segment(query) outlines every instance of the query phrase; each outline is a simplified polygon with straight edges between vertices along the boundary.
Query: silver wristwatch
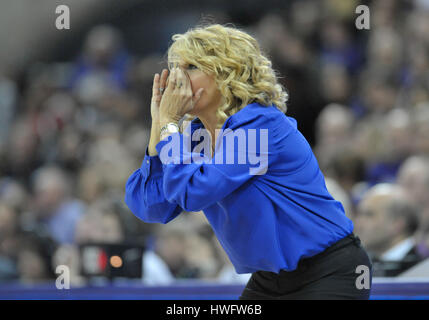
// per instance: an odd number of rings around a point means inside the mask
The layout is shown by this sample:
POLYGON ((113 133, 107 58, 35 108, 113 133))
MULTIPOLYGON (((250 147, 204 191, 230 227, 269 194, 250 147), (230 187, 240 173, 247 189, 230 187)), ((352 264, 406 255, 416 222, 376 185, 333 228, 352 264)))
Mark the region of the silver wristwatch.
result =
POLYGON ((168 134, 176 133, 180 131, 180 129, 177 123, 171 122, 163 126, 160 130, 160 134, 161 136, 165 133, 170 133, 168 134))

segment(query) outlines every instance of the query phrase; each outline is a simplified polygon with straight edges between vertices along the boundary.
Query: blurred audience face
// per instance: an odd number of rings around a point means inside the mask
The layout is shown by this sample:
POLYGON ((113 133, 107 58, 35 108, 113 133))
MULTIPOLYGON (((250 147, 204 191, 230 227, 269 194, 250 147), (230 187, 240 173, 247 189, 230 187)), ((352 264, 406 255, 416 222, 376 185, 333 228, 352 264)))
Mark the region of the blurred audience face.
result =
POLYGON ((401 39, 397 33, 393 29, 389 28, 381 28, 375 30, 371 32, 370 37, 368 49, 371 63, 378 68, 384 68, 388 69, 393 70, 399 66, 400 61, 402 57, 402 46, 401 39))
POLYGON ((8 153, 10 160, 11 165, 19 168, 22 167, 28 166, 28 163, 33 161, 35 157, 36 149, 38 144, 36 135, 32 131, 32 127, 24 120, 26 119, 21 119, 14 123, 11 131, 9 140, 8 153))
MULTIPOLYGON (((429 120, 429 98, 425 103, 418 104, 414 113, 414 119, 413 123, 414 133, 413 141, 415 141, 415 152, 418 153, 425 154, 429 155, 429 124, 428 126, 429 120)), ((429 96, 429 94, 426 89, 426 94, 427 92, 429 96)))
POLYGON ((397 95, 397 89, 390 85, 382 81, 373 80, 367 79, 369 80, 365 84, 364 100, 366 101, 366 104, 370 110, 370 112, 379 113, 384 113, 390 110, 394 107, 397 95))
POLYGON ((119 217, 115 213, 98 211, 98 209, 90 208, 89 212, 78 223, 76 229, 75 242, 79 244, 88 243, 120 243, 124 238, 124 232, 119 217))
POLYGON ((401 198, 405 201, 405 195, 403 191, 395 185, 391 184, 378 184, 368 190, 359 204, 355 221, 356 232, 361 239, 365 247, 372 253, 379 256, 394 245, 410 236, 408 233, 406 222, 404 218, 394 216, 391 212, 391 204, 401 198))
MULTIPOLYGON (((18 223, 17 218, 17 214, 13 209, 6 205, 0 202, 0 239, 1 239, 9 235, 13 235, 15 233, 18 223)), ((1 252, 1 247, 0 250, 1 252)))
POLYGON ((157 237, 156 246, 156 252, 164 261, 169 266, 170 270, 174 273, 186 266, 186 249, 187 249, 185 241, 186 237, 184 232, 173 230, 169 232, 165 232, 161 231, 161 234, 157 237))
POLYGON ((67 197, 68 183, 66 176, 61 169, 50 167, 39 168, 37 172, 36 170, 34 181, 34 198, 36 209, 42 217, 51 215, 67 197))
POLYGON ((277 46, 284 41, 284 37, 286 36, 288 32, 287 27, 283 19, 280 15, 274 14, 268 14, 261 19, 257 27, 257 38, 263 48, 269 52, 273 53, 273 50, 276 50, 277 46))
POLYGON ((110 26, 106 25, 99 25, 101 26, 94 27, 89 33, 86 40, 85 50, 91 62, 98 66, 107 66, 110 61, 116 52, 120 47, 121 43, 121 39, 120 35, 116 29, 110 26))
POLYGON ((214 254, 214 249, 210 242, 204 238, 196 234, 188 236, 186 240, 186 261, 190 266, 199 270, 199 276, 202 278, 207 278, 214 277, 220 266, 219 262, 214 254))
POLYGON ((328 63, 323 66, 320 82, 321 80, 322 95, 326 101, 331 102, 343 103, 347 101, 349 94, 349 87, 350 81, 346 69, 343 65, 331 63, 328 63))
POLYGON ((418 206, 422 209, 429 207, 429 159, 424 157, 416 156, 412 156, 405 161, 399 169, 397 181, 399 185, 403 188, 410 199, 418 206))
POLYGON ((329 104, 322 110, 318 117, 317 122, 317 132, 318 144, 325 146, 333 146, 341 144, 345 141, 349 141, 351 130, 353 123, 353 116, 350 111, 347 107, 337 104, 329 104))
POLYGON ((386 117, 386 129, 385 133, 386 137, 386 143, 390 152, 387 156, 395 159, 399 158, 403 158, 409 155, 413 152, 413 137, 412 132, 410 115, 407 111, 402 109, 397 108, 391 110, 386 117))
POLYGON ((309 36, 314 32, 317 25, 318 16, 319 14, 318 7, 314 1, 296 1, 291 4, 291 13, 293 28, 295 30, 302 36, 309 36))
POLYGON ((46 280, 47 276, 44 258, 40 256, 37 252, 30 250, 21 250, 18 255, 18 268, 20 276, 20 280, 24 282, 35 282, 42 281, 46 280))
POLYGON ((78 184, 78 192, 79 198, 89 203, 94 201, 101 195, 103 188, 103 184, 101 178, 96 169, 96 165, 91 167, 83 168, 80 170, 78 184))
POLYGON ((50 262, 46 245, 48 245, 44 241, 37 237, 30 236, 29 238, 24 237, 20 239, 19 249, 17 251, 17 267, 20 281, 26 283, 31 283, 44 282, 48 280, 52 277, 49 267, 50 262))
POLYGON ((19 210, 26 208, 28 195, 22 184, 12 179, 8 178, 0 179, 0 190, 1 188, 0 197, 0 202, 2 202, 10 207, 15 208, 19 210))
POLYGON ((343 48, 348 44, 349 38, 347 33, 347 29, 345 28, 338 22, 334 19, 328 19, 323 25, 321 32, 322 39, 324 46, 330 49, 336 50, 337 49, 341 50, 343 48))

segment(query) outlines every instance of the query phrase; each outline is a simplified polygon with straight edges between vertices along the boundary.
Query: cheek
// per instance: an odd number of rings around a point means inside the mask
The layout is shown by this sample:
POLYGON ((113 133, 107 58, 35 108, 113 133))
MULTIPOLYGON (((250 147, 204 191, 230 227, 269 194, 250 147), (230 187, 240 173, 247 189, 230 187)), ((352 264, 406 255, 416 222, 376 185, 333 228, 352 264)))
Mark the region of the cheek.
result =
POLYGON ((197 89, 203 88, 206 94, 210 93, 214 89, 215 85, 213 80, 205 75, 205 74, 194 72, 196 73, 190 74, 189 75, 192 91, 194 94, 199 90, 197 89))
POLYGON ((194 95, 196 93, 198 89, 203 88, 206 90, 206 86, 202 78, 198 76, 192 75, 190 75, 189 79, 190 77, 191 88, 194 95))

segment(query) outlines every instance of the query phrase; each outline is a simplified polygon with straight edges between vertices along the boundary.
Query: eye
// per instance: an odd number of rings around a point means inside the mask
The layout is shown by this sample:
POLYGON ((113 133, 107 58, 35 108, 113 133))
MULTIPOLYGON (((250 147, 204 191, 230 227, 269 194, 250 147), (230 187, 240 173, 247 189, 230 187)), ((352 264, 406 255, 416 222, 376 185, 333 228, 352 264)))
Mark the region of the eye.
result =
POLYGON ((197 66, 196 66, 192 64, 188 64, 188 65, 187 69, 191 70, 198 69, 197 66))

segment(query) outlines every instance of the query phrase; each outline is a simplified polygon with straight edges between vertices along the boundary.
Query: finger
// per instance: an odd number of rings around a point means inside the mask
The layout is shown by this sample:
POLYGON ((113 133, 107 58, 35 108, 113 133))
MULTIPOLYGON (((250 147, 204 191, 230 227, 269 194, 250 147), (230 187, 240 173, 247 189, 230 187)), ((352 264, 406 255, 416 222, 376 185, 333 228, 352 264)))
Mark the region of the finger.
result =
POLYGON ((198 89, 195 95, 195 97, 198 101, 200 99, 203 93, 204 89, 205 88, 201 88, 199 89, 198 89))
POLYGON ((194 107, 200 99, 203 93, 204 89, 205 88, 200 88, 200 90, 199 88, 195 94, 195 96, 192 101, 192 106, 194 107))
POLYGON ((156 99, 157 97, 158 99, 159 91, 159 77, 160 77, 158 73, 157 73, 154 75, 153 86, 152 98, 156 99))
POLYGON ((181 91, 183 90, 183 77, 182 70, 179 68, 176 69, 177 75, 176 73, 177 78, 176 83, 176 88, 181 91))
POLYGON ((174 90, 176 81, 176 72, 175 68, 173 68, 170 73, 170 75, 168 79, 168 84, 166 90, 166 91, 170 92, 174 90))
POLYGON ((166 88, 167 84, 165 83, 167 83, 168 73, 169 73, 167 69, 163 69, 160 77, 160 88, 166 88))
POLYGON ((184 78, 184 82, 185 90, 188 91, 190 90, 192 92, 191 84, 189 76, 187 72, 185 71, 183 71, 184 78))

